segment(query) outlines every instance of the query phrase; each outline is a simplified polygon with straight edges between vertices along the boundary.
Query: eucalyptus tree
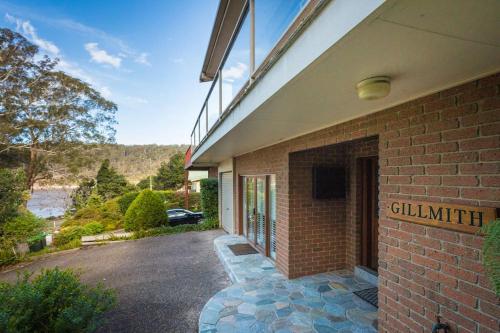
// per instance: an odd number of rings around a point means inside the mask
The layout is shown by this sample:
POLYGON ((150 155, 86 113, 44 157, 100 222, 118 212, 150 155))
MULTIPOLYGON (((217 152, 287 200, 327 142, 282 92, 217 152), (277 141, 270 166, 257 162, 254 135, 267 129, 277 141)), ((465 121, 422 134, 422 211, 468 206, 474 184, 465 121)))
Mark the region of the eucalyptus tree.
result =
POLYGON ((47 56, 40 54, 38 48, 21 35, 8 29, 0 29, 0 160, 18 161, 25 168, 27 188, 32 188, 37 181, 64 174, 75 174, 79 168, 92 162, 86 156, 85 151, 94 148, 98 144, 114 142, 116 105, 103 97, 100 93, 88 84, 57 69, 58 59, 51 59, 47 56))

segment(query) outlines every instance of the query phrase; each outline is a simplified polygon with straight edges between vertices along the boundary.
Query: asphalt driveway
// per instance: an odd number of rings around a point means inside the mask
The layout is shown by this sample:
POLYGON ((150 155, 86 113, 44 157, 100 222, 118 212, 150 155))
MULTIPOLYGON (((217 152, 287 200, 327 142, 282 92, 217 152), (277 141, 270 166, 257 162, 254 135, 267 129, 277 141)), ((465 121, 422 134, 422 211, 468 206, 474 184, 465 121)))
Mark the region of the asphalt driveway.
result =
POLYGON ((218 230, 202 232, 192 232, 117 243, 50 256, 32 263, 15 271, 0 273, 0 280, 16 280, 16 272, 21 270, 37 271, 43 268, 56 267, 69 267, 82 270, 82 280, 87 283, 95 284, 101 281, 105 286, 117 289, 118 299, 118 306, 107 315, 107 324, 98 332, 197 332, 199 313, 206 302, 218 291, 228 286, 230 282, 214 251, 213 240, 225 232, 218 230))

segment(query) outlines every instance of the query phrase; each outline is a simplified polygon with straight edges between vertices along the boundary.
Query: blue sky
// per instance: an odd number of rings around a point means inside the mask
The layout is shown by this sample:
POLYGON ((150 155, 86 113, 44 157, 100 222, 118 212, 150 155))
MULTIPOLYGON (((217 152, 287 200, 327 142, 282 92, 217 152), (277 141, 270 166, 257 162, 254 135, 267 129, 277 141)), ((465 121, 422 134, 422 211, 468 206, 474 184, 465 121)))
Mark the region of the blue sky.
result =
POLYGON ((199 83, 198 78, 218 4, 217 0, 166 1, 108 0, 63 1, 59 0, 6 1, 0 0, 0 25, 18 31, 41 48, 44 53, 61 59, 60 69, 89 82, 105 96, 119 105, 116 141, 123 144, 172 144, 189 143, 191 130, 209 88, 209 83, 199 83))

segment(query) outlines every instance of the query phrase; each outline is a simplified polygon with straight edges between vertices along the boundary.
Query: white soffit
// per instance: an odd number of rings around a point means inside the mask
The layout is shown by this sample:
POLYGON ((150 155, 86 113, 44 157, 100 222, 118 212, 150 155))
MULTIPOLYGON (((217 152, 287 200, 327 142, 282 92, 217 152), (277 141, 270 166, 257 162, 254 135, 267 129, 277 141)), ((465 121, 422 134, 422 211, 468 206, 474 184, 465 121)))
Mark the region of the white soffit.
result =
MULTIPOLYGON (((469 0, 401 0, 387 2, 369 17, 326 51, 299 74, 291 79, 269 98, 265 91, 276 79, 273 75, 274 67, 241 102, 200 148, 192 159, 196 162, 218 162, 229 157, 239 155, 355 118, 489 74, 500 70, 500 0, 473 1, 469 0), (358 99, 354 87, 360 80, 375 75, 389 75, 392 79, 392 90, 388 97, 374 101, 362 101, 358 99), (249 107, 257 101, 262 98, 258 107, 249 107)), ((285 54, 275 66, 280 70, 293 68, 295 59, 285 54)), ((302 47, 300 38, 292 47, 302 47)))

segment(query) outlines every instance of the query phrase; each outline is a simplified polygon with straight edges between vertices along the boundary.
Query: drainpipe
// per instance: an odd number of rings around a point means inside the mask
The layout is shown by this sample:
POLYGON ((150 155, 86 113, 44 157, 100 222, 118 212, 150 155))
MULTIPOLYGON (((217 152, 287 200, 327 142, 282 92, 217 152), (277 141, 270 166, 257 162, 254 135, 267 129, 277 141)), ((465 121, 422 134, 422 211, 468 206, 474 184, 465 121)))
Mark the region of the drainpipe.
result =
POLYGON ((185 209, 189 209, 189 198, 188 181, 188 177, 189 171, 187 170, 185 170, 184 175, 185 194, 184 201, 185 209))

